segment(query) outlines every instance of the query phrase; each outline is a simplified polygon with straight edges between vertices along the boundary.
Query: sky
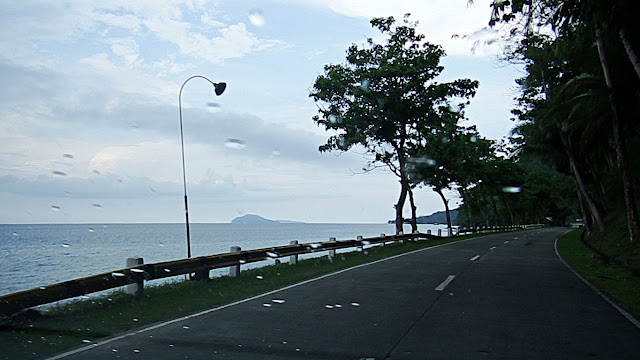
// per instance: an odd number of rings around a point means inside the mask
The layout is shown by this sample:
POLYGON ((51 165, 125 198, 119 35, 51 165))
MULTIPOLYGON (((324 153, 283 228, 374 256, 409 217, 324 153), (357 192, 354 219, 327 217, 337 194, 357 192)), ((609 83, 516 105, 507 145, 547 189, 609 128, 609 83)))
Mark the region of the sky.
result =
MULTIPOLYGON (((343 153, 319 153, 318 148, 331 135, 311 121, 319 108, 308 95, 315 78, 323 73, 323 65, 345 63, 345 52, 352 43, 363 47, 368 37, 383 41, 382 35, 370 26, 370 18, 393 16, 399 20, 408 12, 428 41, 443 46, 447 54, 439 82, 468 77, 481 83, 467 110, 467 125, 476 125, 482 136, 496 140, 507 136, 513 125, 509 111, 517 92, 514 79, 523 75, 519 68, 499 62, 500 47, 488 25, 491 1, 477 1, 469 7, 466 0, 412 0, 380 1, 362 0, 168 1, 150 0, 70 1, 0 0, 0 124, 0 223, 135 223, 184 222, 184 195, 178 98, 181 86, 186 176, 190 223, 224 223, 244 214, 257 214, 267 218, 322 223, 383 223, 392 218, 400 187, 396 177, 384 169, 362 174, 363 154, 356 149, 343 153), (187 79, 197 74, 216 82, 227 82, 226 91, 219 97, 213 93, 211 84, 202 78, 187 79)), ((428 188, 416 189, 418 216, 445 209, 439 197, 428 188)))

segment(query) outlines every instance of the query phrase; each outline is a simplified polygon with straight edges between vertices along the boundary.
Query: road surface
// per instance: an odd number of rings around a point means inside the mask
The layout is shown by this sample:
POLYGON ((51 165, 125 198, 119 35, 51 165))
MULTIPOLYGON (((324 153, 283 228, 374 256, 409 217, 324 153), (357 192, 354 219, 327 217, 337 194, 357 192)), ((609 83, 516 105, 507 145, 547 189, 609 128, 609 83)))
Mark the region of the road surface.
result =
POLYGON ((196 315, 149 327, 71 351, 56 358, 63 359, 425 359, 628 359, 640 357, 640 329, 577 277, 556 255, 553 242, 567 229, 552 228, 487 236, 422 250, 354 268, 196 315))

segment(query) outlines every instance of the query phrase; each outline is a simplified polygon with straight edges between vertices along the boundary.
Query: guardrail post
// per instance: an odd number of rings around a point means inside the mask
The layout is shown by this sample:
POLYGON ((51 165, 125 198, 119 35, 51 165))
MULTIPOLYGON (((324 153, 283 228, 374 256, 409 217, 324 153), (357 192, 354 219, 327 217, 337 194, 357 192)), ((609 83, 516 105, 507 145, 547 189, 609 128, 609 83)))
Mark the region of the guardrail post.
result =
MULTIPOLYGON (((336 250, 334 249, 330 250, 328 255, 330 260, 333 260, 336 256, 336 250)), ((336 242, 336 238, 334 237, 330 237, 329 241, 332 242, 336 242)))
POLYGON ((442 229, 438 229, 437 236, 440 237, 441 237, 442 231, 442 229))
MULTIPOLYGON (((289 259, 289 263, 292 265, 296 265, 298 262, 298 254, 294 254, 296 255, 291 255, 289 259)), ((290 242, 290 245, 298 245, 298 241, 296 240, 294 240, 290 242)))
POLYGON ((362 251, 364 250, 364 246, 362 244, 363 236, 359 235, 358 235, 356 239, 361 242, 361 245, 357 247, 357 251, 362 251))
MULTIPOLYGON (((380 236, 381 237, 385 237, 386 235, 385 233, 381 233, 380 236)), ((386 245, 386 241, 383 241, 382 244, 384 246, 386 245)))
MULTIPOLYGON (((229 269, 229 276, 231 277, 235 277, 239 276, 240 272, 240 265, 238 262, 238 264, 230 266, 229 269)), ((241 251, 241 247, 237 246, 233 246, 230 248, 230 252, 239 252, 241 251)))
MULTIPOLYGON (((125 290, 125 294, 131 295, 138 298, 142 297, 143 293, 144 281, 142 280, 132 284, 126 285, 125 290)), ((138 266, 143 264, 143 258, 126 258, 126 268, 138 266)))

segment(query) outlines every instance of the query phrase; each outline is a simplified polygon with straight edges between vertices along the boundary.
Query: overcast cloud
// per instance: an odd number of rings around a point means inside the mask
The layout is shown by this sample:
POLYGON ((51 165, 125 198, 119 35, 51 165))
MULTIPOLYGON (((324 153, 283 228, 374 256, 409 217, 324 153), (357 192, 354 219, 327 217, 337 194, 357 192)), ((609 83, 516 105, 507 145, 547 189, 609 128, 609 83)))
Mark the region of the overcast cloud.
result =
MULTIPOLYGON (((345 51, 351 43, 362 44, 367 37, 380 37, 368 24, 371 17, 392 15, 399 19, 410 11, 429 41, 443 45, 448 54, 442 79, 468 78, 480 80, 480 88, 467 113, 471 124, 476 124, 483 135, 494 139, 505 136, 510 128, 509 113, 517 69, 497 64, 498 45, 493 42, 494 31, 486 28, 490 11, 487 0, 468 8, 466 0, 362 1, 317 0, 297 1, 97 1, 45 2, 27 1, 0 1, 0 77, 5 81, 0 93, 0 223, 107 222, 182 222, 184 214, 178 103, 179 86, 193 74, 228 83, 226 93, 216 98, 209 83, 197 78, 188 82, 182 94, 186 167, 191 222, 227 222, 240 214, 255 213, 270 218, 315 222, 383 222, 394 217, 393 207, 399 191, 397 180, 386 171, 358 174, 365 163, 360 152, 321 154, 317 150, 330 134, 312 124, 317 108, 307 94, 325 64, 344 62, 345 51), (452 39, 453 35, 476 34, 470 38, 452 39)), ((438 197, 426 188, 416 193, 420 215, 444 209, 438 197)))

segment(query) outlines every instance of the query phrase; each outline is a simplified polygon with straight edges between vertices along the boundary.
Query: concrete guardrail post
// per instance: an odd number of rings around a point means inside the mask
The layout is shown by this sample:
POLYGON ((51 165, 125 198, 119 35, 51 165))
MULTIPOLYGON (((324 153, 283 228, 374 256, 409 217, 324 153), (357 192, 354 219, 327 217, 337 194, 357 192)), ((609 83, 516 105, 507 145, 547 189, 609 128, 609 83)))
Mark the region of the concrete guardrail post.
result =
MULTIPOLYGON (((296 255, 291 255, 289 258, 289 263, 292 265, 296 265, 298 262, 298 254, 294 254, 296 255)), ((294 240, 290 242, 290 245, 298 245, 298 241, 296 240, 294 240)))
MULTIPOLYGON (((333 260, 336 256, 336 250, 334 249, 331 250, 330 249, 328 255, 330 260, 333 260)), ((334 237, 330 237, 329 241, 332 242, 336 242, 336 238, 334 237)))
MULTIPOLYGON (((142 297, 143 294, 144 280, 131 284, 125 286, 125 294, 131 295, 138 298, 142 297)), ((126 258, 126 268, 138 266, 143 264, 143 258, 126 258)))
POLYGON ((428 229, 427 231, 427 235, 431 235, 431 229, 428 229))
POLYGON ((437 236, 440 237, 442 236, 442 229, 438 229, 437 236))
MULTIPOLYGON (((363 251, 364 249, 364 247, 365 246, 361 245, 357 247, 357 251, 363 251)), ((357 239, 357 240, 362 242, 363 238, 363 236, 359 235, 358 235, 356 239, 357 239)))
MULTIPOLYGON (((380 236, 381 237, 385 237, 386 235, 385 233, 381 233, 380 236)), ((383 241, 382 244, 384 246, 386 245, 386 241, 383 241)))
MULTIPOLYGON (((240 263, 238 263, 238 264, 230 266, 229 269, 229 276, 231 277, 235 277, 239 276, 240 272, 240 263)), ((233 246, 230 248, 230 252, 239 252, 241 251, 241 247, 237 246, 233 246)))

